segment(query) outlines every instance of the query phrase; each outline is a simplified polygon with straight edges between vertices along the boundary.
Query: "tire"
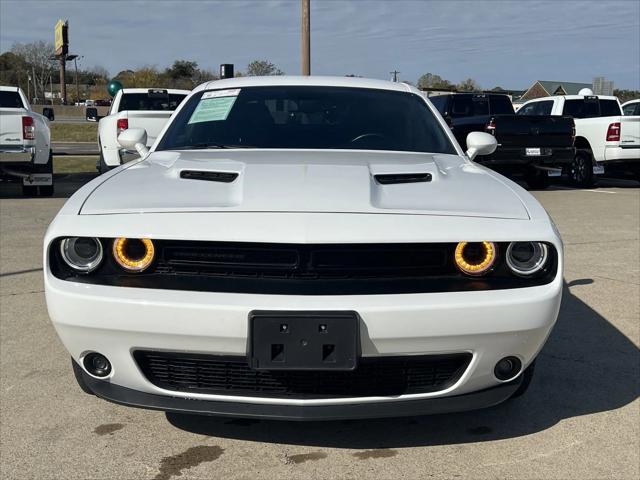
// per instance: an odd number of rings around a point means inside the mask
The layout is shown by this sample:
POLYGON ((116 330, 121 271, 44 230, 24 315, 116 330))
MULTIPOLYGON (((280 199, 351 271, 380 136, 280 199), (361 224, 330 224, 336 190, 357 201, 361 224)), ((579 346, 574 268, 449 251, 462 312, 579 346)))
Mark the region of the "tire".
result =
POLYGON ((28 186, 23 184, 22 187, 22 192, 23 196, 29 197, 33 197, 37 196, 38 192, 38 187, 36 186, 28 186))
POLYGON ((84 379, 83 374, 83 370, 76 362, 72 357, 71 359, 72 367, 75 379, 78 385, 83 392, 90 395, 95 395, 93 391, 89 388, 84 379))
POLYGON ((573 161, 570 166, 569 171, 571 183, 575 186, 581 188, 588 188, 594 186, 592 154, 589 150, 577 150, 573 161))
POLYGON ((530 385, 534 375, 535 367, 536 360, 534 360, 525 370, 522 374, 523 378, 522 382, 516 391, 509 398, 509 400, 514 399, 520 397, 524 395, 528 389, 530 385))
POLYGON ((53 196, 54 192, 54 185, 49 185, 51 186, 40 186, 39 189, 39 196, 45 197, 49 197, 53 196))
POLYGON ((53 158, 52 149, 49 153, 49 158, 47 164, 36 168, 36 173, 46 173, 51 174, 52 178, 52 184, 43 186, 36 187, 38 192, 38 195, 42 197, 50 197, 54 194, 53 171, 53 158))
POLYGON ((98 173, 102 175, 102 174, 106 173, 109 169, 109 167, 106 163, 103 156, 102 152, 101 151, 99 158, 97 167, 98 173))
POLYGON ((539 190, 546 189, 549 185, 549 178, 546 171, 535 171, 537 172, 532 172, 526 175, 525 179, 530 189, 539 190))

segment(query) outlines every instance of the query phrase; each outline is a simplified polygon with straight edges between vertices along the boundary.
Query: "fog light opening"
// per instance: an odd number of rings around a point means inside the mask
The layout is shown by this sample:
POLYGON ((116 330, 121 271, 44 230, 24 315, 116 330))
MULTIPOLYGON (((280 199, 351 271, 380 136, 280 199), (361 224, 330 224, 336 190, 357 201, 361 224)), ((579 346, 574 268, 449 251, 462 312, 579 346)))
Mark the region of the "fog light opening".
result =
POLYGON ((522 363, 518 358, 513 356, 509 356, 504 358, 497 362, 494 369, 494 374, 497 379, 501 381, 507 381, 512 379, 516 377, 520 372, 522 368, 522 363))
POLYGON ((86 355, 83 360, 83 364, 88 373, 94 376, 99 377, 104 377, 108 376, 111 372, 111 365, 108 359, 103 355, 99 353, 95 352, 91 352, 86 355))

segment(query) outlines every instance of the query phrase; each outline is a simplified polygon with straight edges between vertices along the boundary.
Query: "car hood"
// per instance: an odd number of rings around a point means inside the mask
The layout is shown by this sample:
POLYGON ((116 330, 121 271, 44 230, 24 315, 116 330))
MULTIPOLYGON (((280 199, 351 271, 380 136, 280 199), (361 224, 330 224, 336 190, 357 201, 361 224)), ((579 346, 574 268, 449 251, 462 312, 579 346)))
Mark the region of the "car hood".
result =
POLYGON ((256 212, 382 213, 464 216, 515 219, 529 219, 528 212, 518 195, 494 173, 455 155, 375 151, 243 150, 153 152, 144 160, 124 168, 107 179, 88 196, 81 209, 81 214, 102 214, 222 211, 256 212), (392 175, 391 181, 402 183, 382 184, 379 175, 392 175), (422 174, 421 181, 406 182, 415 174, 422 174))

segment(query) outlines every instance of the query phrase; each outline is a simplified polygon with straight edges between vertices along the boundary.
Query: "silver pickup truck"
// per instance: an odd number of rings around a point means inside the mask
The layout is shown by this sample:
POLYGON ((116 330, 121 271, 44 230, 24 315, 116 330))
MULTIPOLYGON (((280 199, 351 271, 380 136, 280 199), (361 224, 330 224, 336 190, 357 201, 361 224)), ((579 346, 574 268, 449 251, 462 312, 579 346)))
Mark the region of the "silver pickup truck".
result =
POLYGON ((49 123, 46 117, 33 111, 24 93, 19 87, 5 86, 0 86, 0 177, 16 177, 22 179, 23 194, 29 196, 50 196, 54 193, 53 176, 53 169, 49 123))

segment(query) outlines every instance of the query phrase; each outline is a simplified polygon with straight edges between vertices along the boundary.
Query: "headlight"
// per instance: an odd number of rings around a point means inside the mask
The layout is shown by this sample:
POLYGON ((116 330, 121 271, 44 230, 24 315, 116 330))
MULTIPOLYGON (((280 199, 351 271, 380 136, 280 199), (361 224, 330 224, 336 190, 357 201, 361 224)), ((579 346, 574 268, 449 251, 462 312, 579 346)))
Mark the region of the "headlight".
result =
POLYGON ((544 243, 538 242, 513 242, 509 244, 506 255, 506 260, 507 264, 514 274, 521 276, 529 276, 538 272, 544 268, 548 258, 548 247, 544 243))
POLYGON ((121 237, 114 240, 113 247, 113 255, 115 260, 123 269, 134 272, 141 272, 150 266, 153 261, 155 255, 155 251, 153 243, 150 239, 133 239, 121 237))
POLYGON ((475 276, 482 275, 488 272, 494 265, 496 258, 496 247, 494 243, 485 241, 483 242, 459 242, 456 247, 455 254, 455 261, 458 268, 465 274, 475 276))
POLYGON ((65 262, 73 269, 84 273, 88 273, 96 269, 100 264, 103 258, 103 251, 101 243, 98 239, 87 237, 73 237, 62 240, 60 247, 61 253, 65 262))

